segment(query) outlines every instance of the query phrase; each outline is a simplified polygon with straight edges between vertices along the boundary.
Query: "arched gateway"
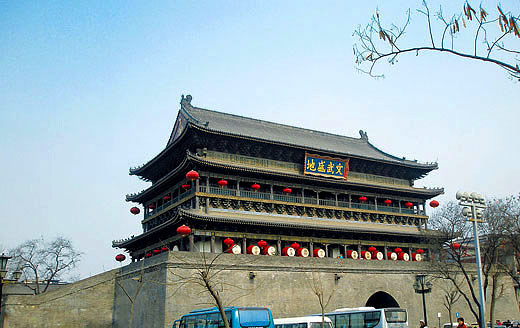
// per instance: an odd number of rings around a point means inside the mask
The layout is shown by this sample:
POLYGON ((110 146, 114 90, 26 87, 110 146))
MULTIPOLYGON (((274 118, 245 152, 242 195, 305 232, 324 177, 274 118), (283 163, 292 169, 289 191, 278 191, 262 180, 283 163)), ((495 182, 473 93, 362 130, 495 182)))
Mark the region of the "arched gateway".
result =
POLYGON ((382 291, 379 291, 370 296, 366 303, 367 308, 369 306, 376 308, 380 308, 399 307, 398 303, 391 295, 387 293, 382 291))

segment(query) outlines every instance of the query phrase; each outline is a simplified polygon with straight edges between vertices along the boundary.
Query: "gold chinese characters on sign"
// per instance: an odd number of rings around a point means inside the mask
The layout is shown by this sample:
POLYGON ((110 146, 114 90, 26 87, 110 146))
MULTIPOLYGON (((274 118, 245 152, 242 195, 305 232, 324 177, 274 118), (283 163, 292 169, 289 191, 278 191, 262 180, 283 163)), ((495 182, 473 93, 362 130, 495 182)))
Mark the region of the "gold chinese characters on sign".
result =
POLYGON ((304 175, 314 175, 330 177, 336 178, 347 179, 349 168, 348 164, 350 159, 343 159, 333 158, 306 153, 305 156, 304 175))

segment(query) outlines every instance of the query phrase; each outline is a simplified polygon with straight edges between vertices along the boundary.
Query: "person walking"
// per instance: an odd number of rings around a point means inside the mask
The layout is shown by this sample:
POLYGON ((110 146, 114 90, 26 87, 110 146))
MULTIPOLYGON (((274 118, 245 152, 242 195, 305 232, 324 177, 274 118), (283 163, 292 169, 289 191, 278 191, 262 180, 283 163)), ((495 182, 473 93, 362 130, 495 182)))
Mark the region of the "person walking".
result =
POLYGON ((460 317, 457 320, 458 324, 457 328, 467 328, 467 327, 464 322, 464 318, 460 317))
POLYGON ((428 328, 426 325, 424 320, 420 320, 420 327, 418 328, 428 328))

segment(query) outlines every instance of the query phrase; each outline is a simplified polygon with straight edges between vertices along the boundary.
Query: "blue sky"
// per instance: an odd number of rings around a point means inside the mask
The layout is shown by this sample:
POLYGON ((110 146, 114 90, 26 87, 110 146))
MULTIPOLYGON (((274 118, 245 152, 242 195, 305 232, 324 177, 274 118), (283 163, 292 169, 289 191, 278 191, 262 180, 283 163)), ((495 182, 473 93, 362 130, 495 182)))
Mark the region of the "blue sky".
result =
MULTIPOLYGON (((163 149, 173 127, 181 94, 192 94, 194 105, 235 114, 355 137, 360 129, 367 131, 371 142, 385 152, 421 161, 438 161, 441 168, 418 182, 417 186, 444 187, 447 194, 438 198, 442 202, 451 200, 458 189, 480 192, 491 198, 519 193, 519 83, 510 80, 504 72, 492 65, 435 54, 403 56, 396 65, 381 64, 378 68, 387 78, 377 80, 357 72, 352 53, 353 31, 360 24, 366 24, 378 7, 384 19, 402 21, 407 7, 418 8, 421 1, 409 1, 404 5, 381 1, 351 2, 272 1, 130 2, 0 1, 0 167, 4 173, 0 196, 3 207, 0 247, 10 248, 28 238, 66 236, 85 254, 78 272, 83 277, 116 267, 111 241, 141 232, 140 218, 129 214, 130 204, 124 201, 125 194, 144 189, 148 185, 127 173, 130 167, 145 163, 163 149)), ((422 19, 413 12, 410 41, 423 40, 425 27, 422 19)), ((505 9, 520 13, 520 2, 501 1, 505 9)), ((444 11, 462 8, 462 1, 451 1, 444 11)), ((484 1, 483 6, 493 13, 495 3, 484 1)), ((429 4, 433 11, 440 3, 436 1, 429 4)), ((461 44, 468 40, 461 36, 457 41, 461 44)), ((512 45, 518 50, 520 40, 512 45)))

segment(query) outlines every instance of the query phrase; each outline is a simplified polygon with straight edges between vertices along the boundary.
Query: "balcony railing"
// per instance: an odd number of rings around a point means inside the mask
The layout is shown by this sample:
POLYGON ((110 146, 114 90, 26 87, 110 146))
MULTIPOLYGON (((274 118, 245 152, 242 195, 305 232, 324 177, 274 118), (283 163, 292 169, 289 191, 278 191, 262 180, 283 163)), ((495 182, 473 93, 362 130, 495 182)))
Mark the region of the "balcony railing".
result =
POLYGON ((194 193, 194 189, 190 189, 177 196, 172 198, 168 201, 165 201, 162 205, 158 206, 154 209, 149 209, 147 214, 146 212, 145 214, 145 218, 146 218, 155 214, 175 203, 180 201, 185 198, 194 193))
POLYGON ((412 214, 424 215, 424 211, 418 211, 414 209, 394 207, 383 205, 378 205, 377 209, 375 204, 362 203, 343 201, 339 201, 328 199, 319 199, 311 197, 307 197, 295 196, 288 194, 272 193, 274 194, 256 191, 242 190, 239 191, 233 188, 214 186, 209 186, 209 193, 207 186, 199 186, 199 191, 202 192, 219 195, 234 196, 238 196, 246 198, 268 200, 273 200, 294 203, 317 205, 331 206, 345 208, 361 209, 393 213, 412 214))

